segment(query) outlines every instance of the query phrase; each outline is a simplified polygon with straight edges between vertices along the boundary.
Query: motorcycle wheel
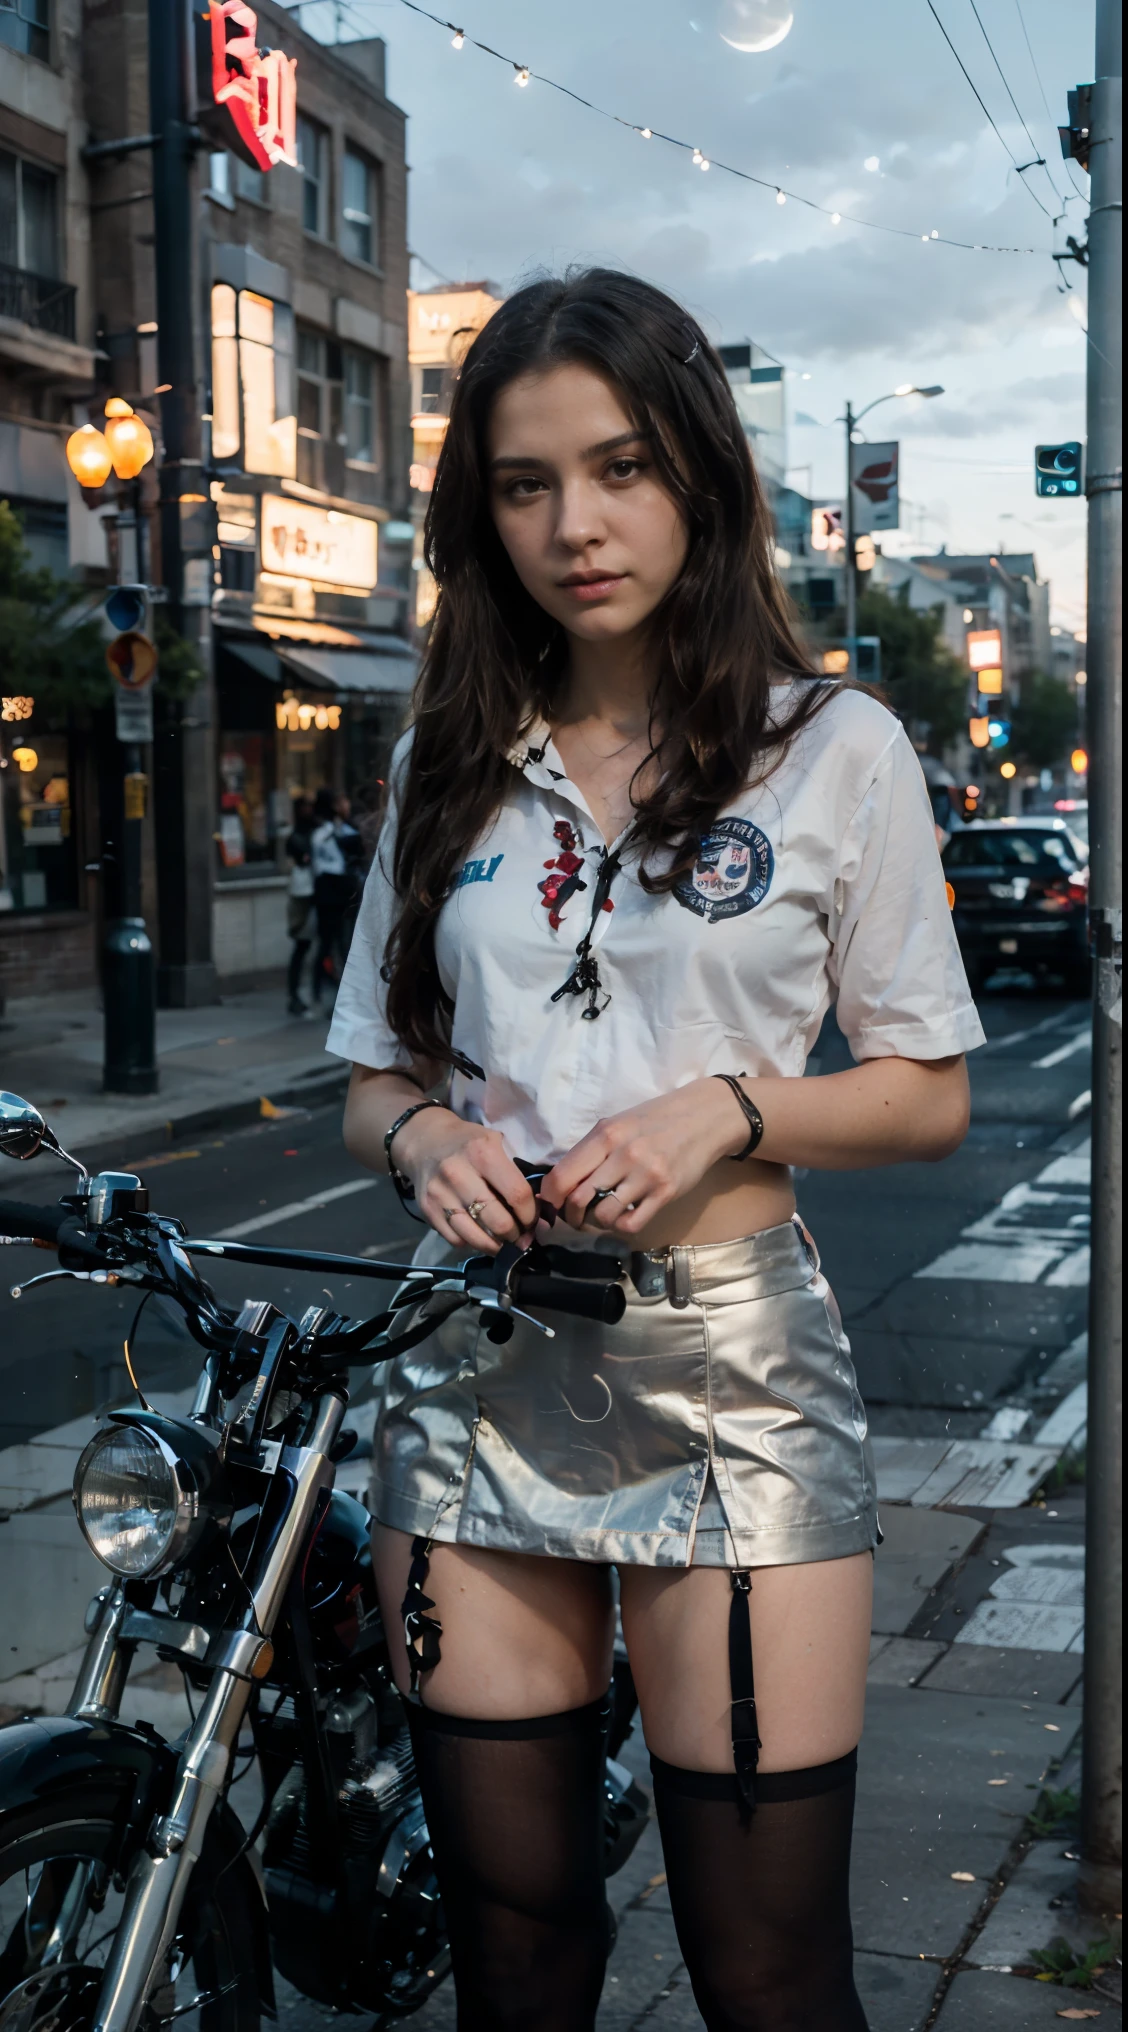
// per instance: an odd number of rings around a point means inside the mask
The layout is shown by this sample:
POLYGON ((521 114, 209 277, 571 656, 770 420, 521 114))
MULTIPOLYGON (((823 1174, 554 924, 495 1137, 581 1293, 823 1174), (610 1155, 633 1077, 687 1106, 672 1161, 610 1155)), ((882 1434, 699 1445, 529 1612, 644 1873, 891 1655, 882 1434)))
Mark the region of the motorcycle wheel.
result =
MULTIPOLYGON (((121 1910, 123 1885, 106 1861, 119 1845, 113 1810, 121 1803, 104 1796, 69 1800, 7 1816, 0 1823, 0 2032, 88 2032, 93 2023, 105 1958, 121 1910)), ((145 2032, 155 2032, 174 2021, 178 2032, 260 2032, 252 1918, 230 1877, 220 1888, 208 1872, 206 1854, 192 1877, 184 1913, 184 1930, 143 2022, 145 2032)))

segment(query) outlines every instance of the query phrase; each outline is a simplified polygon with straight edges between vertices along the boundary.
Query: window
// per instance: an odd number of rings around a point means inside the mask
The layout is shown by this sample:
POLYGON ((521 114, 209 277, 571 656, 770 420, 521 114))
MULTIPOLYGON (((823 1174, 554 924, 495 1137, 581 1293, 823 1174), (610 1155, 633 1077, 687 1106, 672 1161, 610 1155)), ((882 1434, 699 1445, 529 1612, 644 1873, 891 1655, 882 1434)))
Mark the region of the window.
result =
POLYGON ((29 724, 20 724, 17 740, 5 743, 9 762, 0 778, 0 894, 8 899, 2 907, 30 911, 74 907, 77 902, 77 859, 71 805, 68 741, 64 735, 38 731, 34 707, 29 724))
POLYGON ((58 273, 57 213, 57 175, 10 153, 0 151, 0 260, 11 267, 45 278, 55 278, 58 273))
POLYGON ((318 332, 300 328, 297 338, 298 406, 297 477, 305 484, 338 494, 344 493, 345 435, 343 413, 343 352, 338 342, 318 332))
POLYGON ((299 116, 297 124, 298 157, 303 178, 302 201, 302 221, 305 230, 322 238, 328 237, 328 137, 325 129, 306 116, 299 116))
POLYGON ((371 265, 379 265, 379 220, 377 212, 378 172, 368 158, 351 148, 346 148, 343 162, 342 249, 352 259, 371 265))
POLYGON ((235 195, 239 198, 252 201, 265 206, 269 203, 267 173, 246 163, 240 157, 235 157, 235 195))
POLYGON ((296 430, 294 375, 294 325, 291 307, 248 290, 236 291, 230 284, 217 283, 212 290, 212 454, 217 461, 239 463, 244 471, 293 478, 296 466, 296 430))
POLYGON ((49 61, 50 51, 48 0, 0 0, 0 44, 36 57, 45 62, 49 61))
POLYGON ((444 413, 441 406, 444 389, 445 371, 442 366, 424 366, 421 371, 421 414, 444 413))
POLYGON ((207 193, 228 208, 232 208, 233 204, 231 189, 231 159, 226 151, 212 151, 209 156, 207 193))

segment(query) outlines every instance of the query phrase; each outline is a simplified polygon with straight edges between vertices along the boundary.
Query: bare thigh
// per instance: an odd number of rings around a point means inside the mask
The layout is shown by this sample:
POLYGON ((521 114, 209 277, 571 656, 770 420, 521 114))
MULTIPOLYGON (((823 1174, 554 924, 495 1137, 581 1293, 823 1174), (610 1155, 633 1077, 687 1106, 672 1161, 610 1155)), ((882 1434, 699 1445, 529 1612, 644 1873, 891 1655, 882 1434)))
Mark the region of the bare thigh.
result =
MULTIPOLYGON (((433 1548, 425 1592, 436 1604, 432 1612, 442 1625, 441 1662, 422 1680, 423 1703, 435 1710, 471 1719, 518 1720, 565 1712, 602 1697, 611 1678, 613 1611, 608 1567, 575 1561, 437 1543, 433 1548)), ((401 1611, 411 1560, 411 1537, 378 1524, 373 1529, 373 1561, 394 1676, 401 1692, 408 1689, 409 1675, 401 1611)))
MULTIPOLYGON (((833 1561, 754 1569, 750 1602, 753 1661, 763 1772, 801 1769, 838 1759, 857 1745, 862 1730, 872 1604, 872 1555, 864 1553, 833 1561)), ((638 1693, 647 1746, 660 1759, 688 1770, 731 1772, 730 1691, 727 1636, 731 1590, 728 1570, 700 1567, 674 1570, 623 1566, 619 1570, 624 1635, 638 1693)))

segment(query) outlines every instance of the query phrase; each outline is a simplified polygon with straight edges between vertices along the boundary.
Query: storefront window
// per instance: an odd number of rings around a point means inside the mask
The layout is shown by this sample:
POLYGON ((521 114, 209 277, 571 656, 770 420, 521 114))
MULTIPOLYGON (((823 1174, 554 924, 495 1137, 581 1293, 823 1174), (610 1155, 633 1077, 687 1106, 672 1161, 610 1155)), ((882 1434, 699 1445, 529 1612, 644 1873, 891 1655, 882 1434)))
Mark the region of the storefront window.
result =
POLYGON ((77 907, 77 871, 72 819, 68 743, 65 735, 32 733, 22 721, 17 726, 4 725, 0 747, 0 841, 0 908, 30 911, 77 907))
POLYGON ((220 860, 224 871, 274 860, 269 736, 256 732, 224 732, 221 737, 219 756, 219 819, 217 831, 220 860))

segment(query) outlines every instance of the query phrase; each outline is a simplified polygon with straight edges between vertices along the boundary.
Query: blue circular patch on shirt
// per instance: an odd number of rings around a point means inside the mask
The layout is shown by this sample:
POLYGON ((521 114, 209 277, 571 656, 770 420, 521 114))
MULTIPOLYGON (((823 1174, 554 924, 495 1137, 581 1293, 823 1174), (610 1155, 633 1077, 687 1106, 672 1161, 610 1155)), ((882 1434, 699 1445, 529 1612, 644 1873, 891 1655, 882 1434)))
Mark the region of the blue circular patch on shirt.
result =
POLYGON ((672 892, 680 904, 712 923, 742 914, 756 906, 766 896, 774 870, 774 854, 768 838, 748 820, 721 818, 702 841, 694 869, 677 880, 672 892))

